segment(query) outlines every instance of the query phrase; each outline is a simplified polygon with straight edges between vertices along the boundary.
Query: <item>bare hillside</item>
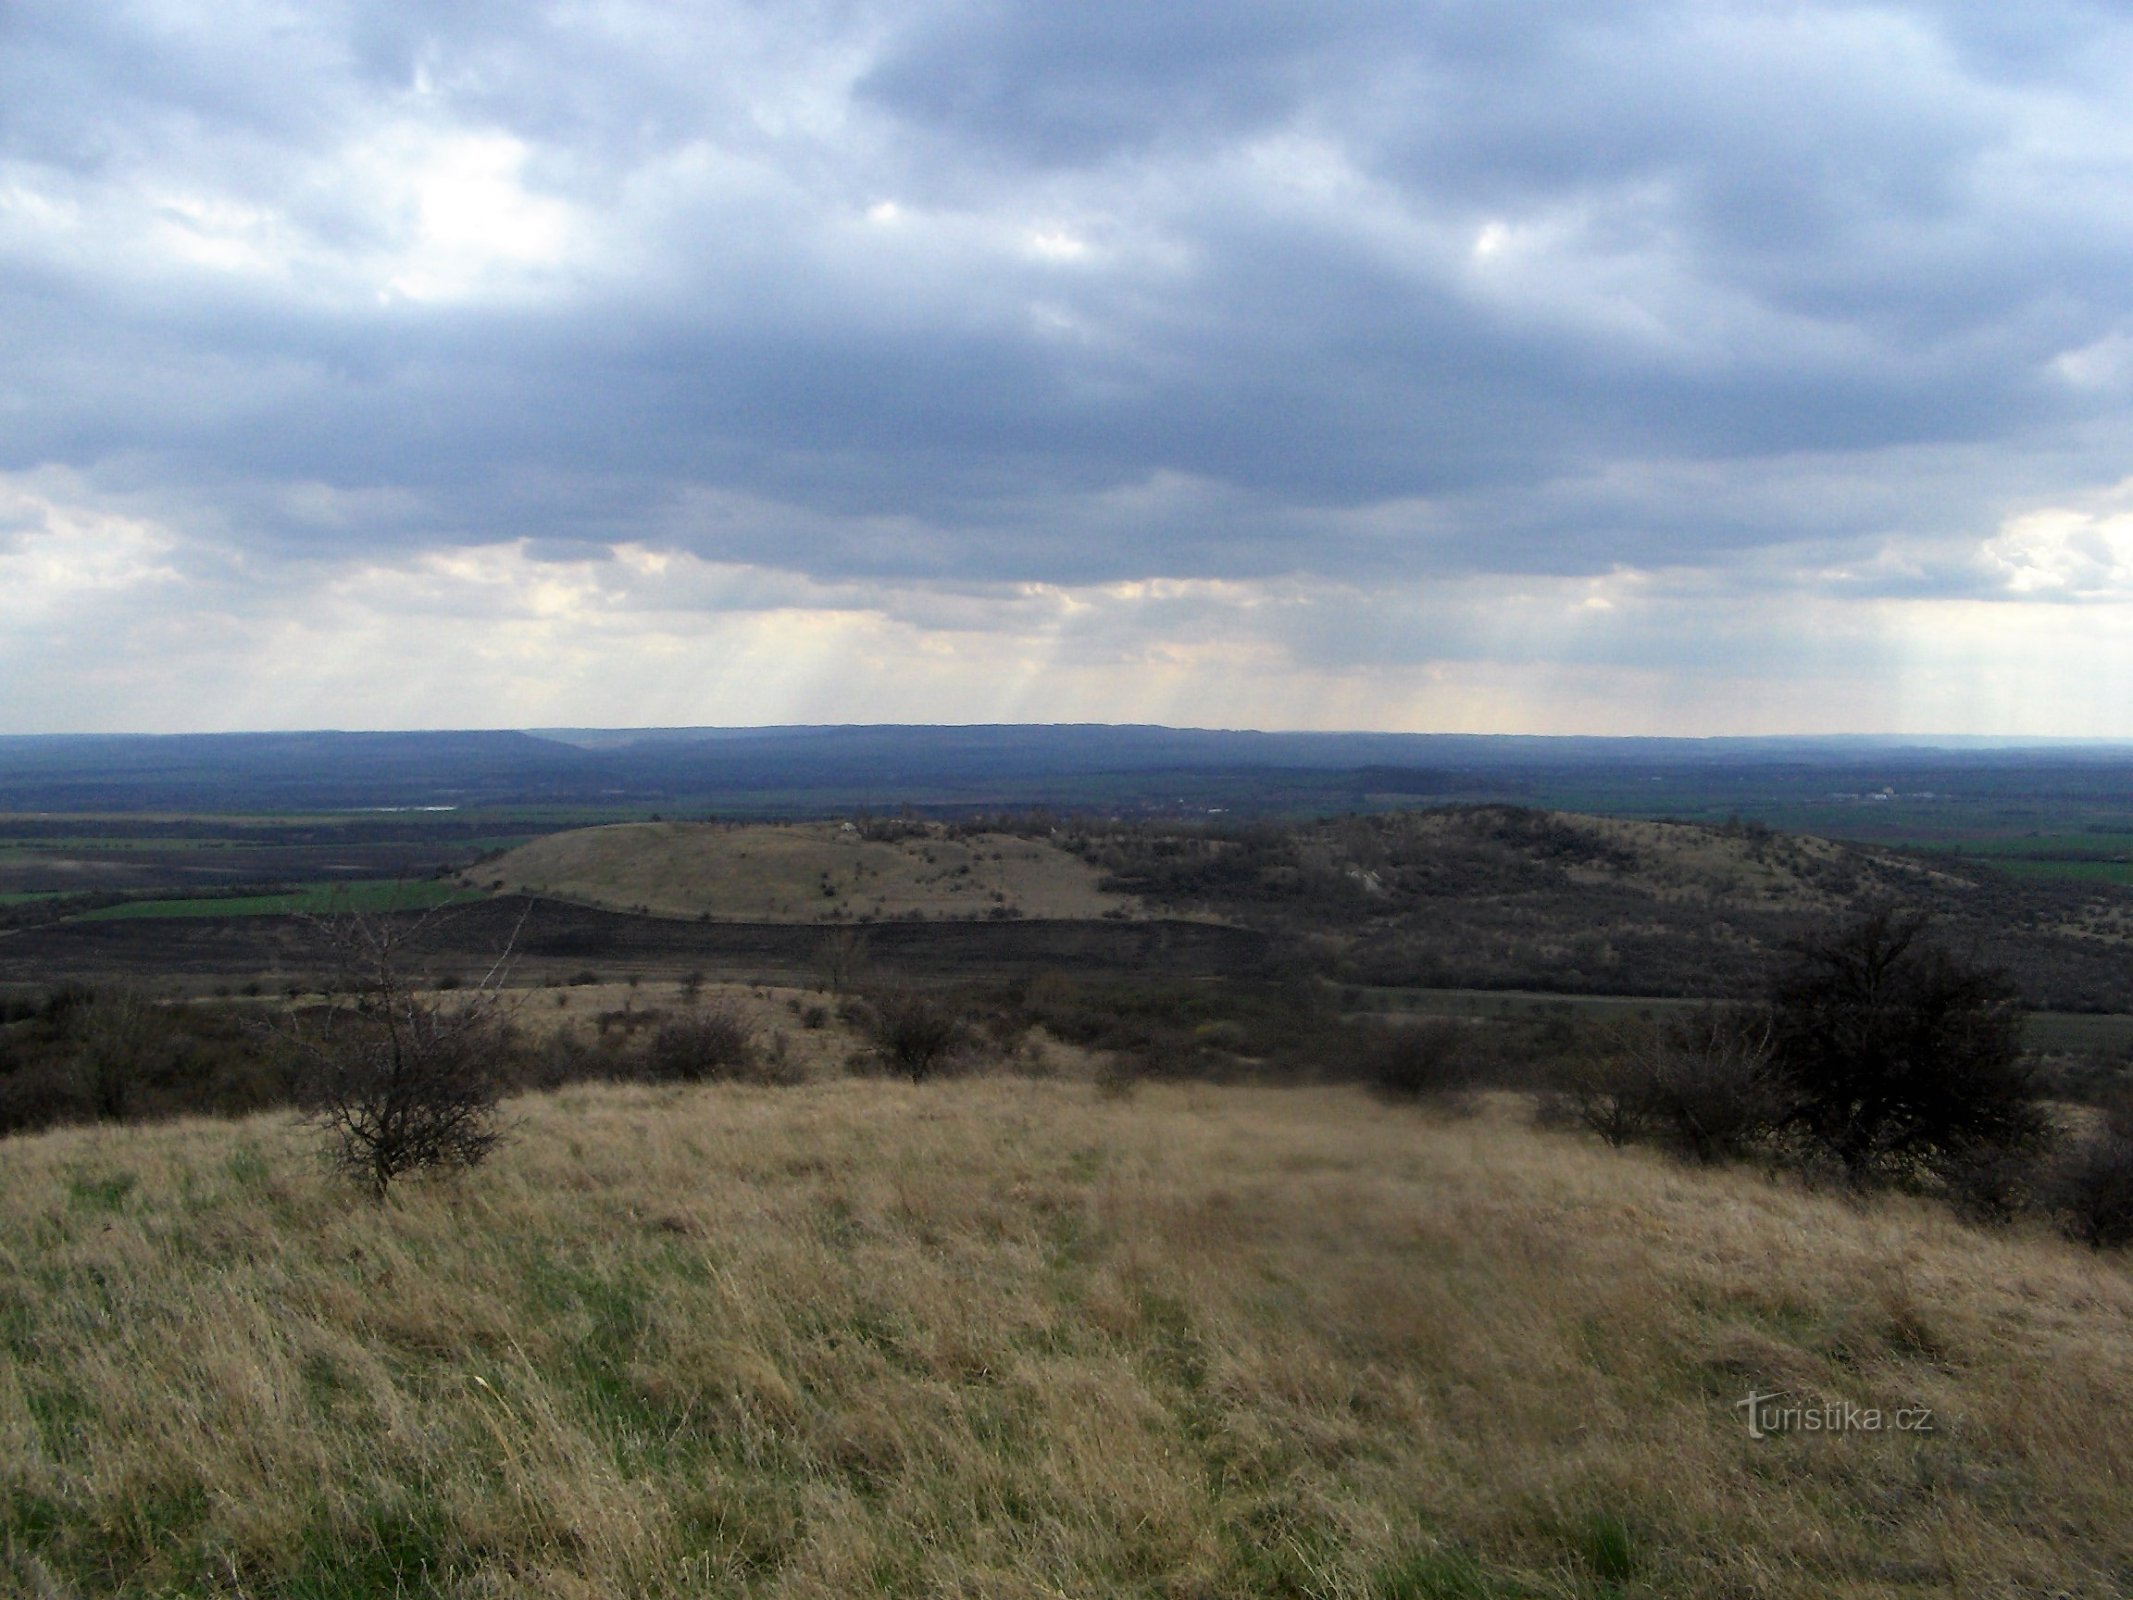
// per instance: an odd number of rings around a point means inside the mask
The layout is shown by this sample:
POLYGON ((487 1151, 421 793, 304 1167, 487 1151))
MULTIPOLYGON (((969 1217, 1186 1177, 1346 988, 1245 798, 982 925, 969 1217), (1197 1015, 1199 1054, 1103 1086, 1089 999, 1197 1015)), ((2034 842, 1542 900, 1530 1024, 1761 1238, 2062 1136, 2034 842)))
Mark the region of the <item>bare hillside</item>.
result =
POLYGON ((842 823, 738 826, 660 822, 579 830, 538 839, 476 870, 475 880, 509 889, 661 914, 761 922, 1029 917, 1082 919, 1134 913, 1133 898, 1098 888, 1099 870, 1044 839, 988 834, 951 836, 947 829, 916 828, 885 836, 842 823))

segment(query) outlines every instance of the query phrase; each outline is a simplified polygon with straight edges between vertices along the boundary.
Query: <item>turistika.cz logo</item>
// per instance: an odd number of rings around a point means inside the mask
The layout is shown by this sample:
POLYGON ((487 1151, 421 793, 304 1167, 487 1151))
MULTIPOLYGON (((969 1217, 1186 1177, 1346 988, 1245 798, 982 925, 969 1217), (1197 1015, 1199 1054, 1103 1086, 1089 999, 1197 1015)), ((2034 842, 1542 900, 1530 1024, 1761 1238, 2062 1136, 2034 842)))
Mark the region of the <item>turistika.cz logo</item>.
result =
POLYGON ((1894 1431, 1920 1433, 1933 1432, 1933 1413, 1930 1407, 1906 1407, 1888 1410, 1842 1401, 1812 1405, 1790 1400, 1788 1391, 1766 1394, 1752 1392, 1734 1407, 1744 1413, 1750 1437, 1758 1440, 1785 1433, 1837 1433, 1894 1431))

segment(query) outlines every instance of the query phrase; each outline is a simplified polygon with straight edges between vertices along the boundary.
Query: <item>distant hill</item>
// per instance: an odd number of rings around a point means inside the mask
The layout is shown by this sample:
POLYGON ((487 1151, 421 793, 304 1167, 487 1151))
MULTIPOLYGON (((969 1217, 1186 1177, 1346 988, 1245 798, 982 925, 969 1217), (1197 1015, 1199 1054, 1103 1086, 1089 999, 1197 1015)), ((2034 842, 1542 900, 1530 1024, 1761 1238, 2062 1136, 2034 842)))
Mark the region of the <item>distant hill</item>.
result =
POLYGON ((0 737, 0 811, 284 812, 419 808, 565 810, 616 817, 661 812, 797 818, 914 807, 937 814, 1046 806, 1066 811, 1177 815, 1315 815, 1432 803, 1501 800, 1561 809, 1722 820, 1734 811, 1794 828, 1895 838, 1965 833, 1986 807, 1995 826, 2081 826, 2124 814, 2133 788, 2133 749, 2065 742, 2009 747, 1982 742, 1843 739, 1618 739, 1358 733, 1286 733, 1099 725, 768 727, 764 728, 0 737))
POLYGON ((2032 1005, 2053 1009, 2133 1009, 2133 895, 2105 884, 2012 878, 1977 863, 1777 832, 1753 823, 1721 826, 1573 815, 1490 803, 1282 824, 1072 820, 1005 833, 922 823, 617 825, 551 834, 468 870, 464 881, 509 892, 555 896, 591 905, 726 922, 852 923, 1003 918, 1165 918, 1220 922, 1266 935, 1301 965, 1343 983, 1690 997, 1759 993, 1786 943, 1818 925, 1888 902, 1932 912, 1948 938, 2012 972, 2032 1005))
POLYGON ((1887 902, 1930 912, 1952 942, 2011 972, 2031 1004, 2049 1009, 2133 1009, 2133 896, 2120 888, 2071 880, 2020 880, 1976 864, 1776 832, 1754 824, 1715 826, 1572 815, 1485 804, 1184 835, 1158 826, 1085 829, 1065 842, 1102 871, 1101 887, 1133 896, 1156 914, 1217 917, 1281 937, 1319 972, 1346 982, 1375 985, 1692 996, 1750 995, 1760 990, 1787 942, 1815 927, 1887 902))
POLYGON ((747 922, 804 922, 1034 917, 1080 919, 1131 914, 1132 899, 1097 888, 1098 870, 1046 839, 987 833, 957 834, 925 825, 868 829, 837 823, 738 826, 659 823, 616 825, 547 835, 471 871, 467 881, 624 909, 747 922))

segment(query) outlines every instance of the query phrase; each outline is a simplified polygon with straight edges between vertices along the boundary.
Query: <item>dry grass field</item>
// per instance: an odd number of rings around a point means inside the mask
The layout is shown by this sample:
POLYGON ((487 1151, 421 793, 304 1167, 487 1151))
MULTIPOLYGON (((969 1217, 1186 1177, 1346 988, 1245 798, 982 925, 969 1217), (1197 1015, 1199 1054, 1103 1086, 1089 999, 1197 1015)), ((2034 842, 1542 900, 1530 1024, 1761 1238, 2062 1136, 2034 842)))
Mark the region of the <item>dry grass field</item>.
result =
POLYGON ((403 1183, 383 1207, 351 1199, 287 1117, 58 1132, 0 1146, 0 1587, 19 1595, 446 1596, 1687 1596, 2124 1594, 2133 1584, 2133 1278, 2127 1264, 2029 1234, 1983 1235, 1900 1198, 1859 1206, 1741 1171, 1694 1171, 1529 1128, 1514 1101, 1450 1122, 1344 1091, 1145 1086, 1123 1098, 1068 1079, 970 1078, 924 1085, 828 1078, 796 1087, 575 1088, 514 1103, 515 1140, 464 1179, 403 1183), (1751 1437, 1738 1402, 1754 1389, 1801 1408, 1876 1408, 1883 1428, 1751 1437), (1929 1431, 1889 1425, 1913 1407, 1931 1411, 1929 1431))
POLYGON ((1099 891, 1097 870, 1047 841, 996 834, 953 839, 943 830, 890 840, 869 839, 845 824, 734 825, 663 823, 622 824, 549 835, 472 870, 471 880, 624 909, 747 921, 804 922, 866 918, 978 918, 1006 913, 1045 918, 1091 918, 1134 909, 1128 898, 1099 891))

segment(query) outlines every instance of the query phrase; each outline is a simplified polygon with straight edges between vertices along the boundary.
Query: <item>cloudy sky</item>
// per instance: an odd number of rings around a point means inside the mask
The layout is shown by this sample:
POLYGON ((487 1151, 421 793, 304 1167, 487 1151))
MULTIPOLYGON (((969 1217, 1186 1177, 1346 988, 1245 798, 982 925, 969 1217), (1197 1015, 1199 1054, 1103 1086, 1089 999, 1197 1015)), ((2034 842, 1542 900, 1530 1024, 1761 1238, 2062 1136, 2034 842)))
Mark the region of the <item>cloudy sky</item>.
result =
POLYGON ((0 731, 1010 721, 1609 733, 1944 732, 2133 735, 2133 19, 2111 4, 1360 0, 1356 3, 490 0, 0 0, 0 731))

